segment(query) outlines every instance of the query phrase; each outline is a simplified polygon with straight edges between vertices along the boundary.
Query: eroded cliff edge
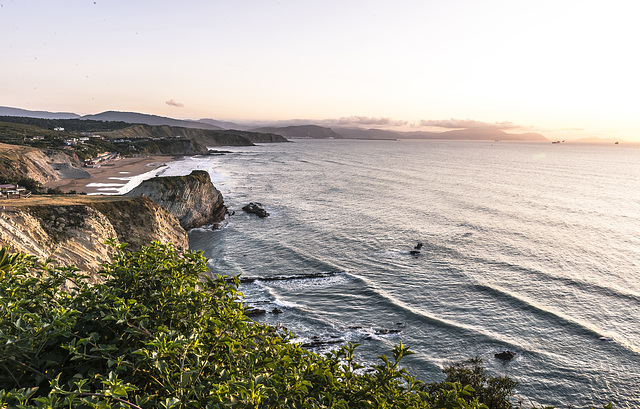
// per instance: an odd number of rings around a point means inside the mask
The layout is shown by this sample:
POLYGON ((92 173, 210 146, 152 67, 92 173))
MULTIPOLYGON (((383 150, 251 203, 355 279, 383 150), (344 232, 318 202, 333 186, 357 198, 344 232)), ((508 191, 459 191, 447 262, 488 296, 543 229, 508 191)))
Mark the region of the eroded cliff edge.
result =
POLYGON ((156 177, 146 180, 129 192, 127 196, 146 196, 178 218, 182 227, 187 230, 208 225, 216 226, 225 219, 227 210, 224 204, 223 196, 212 183, 209 175, 206 171, 194 170, 189 175, 183 176, 156 177))
POLYGON ((5 205, 0 207, 0 245, 9 247, 10 251, 34 255, 43 260, 50 257, 64 264, 72 264, 85 271, 92 273, 99 271, 101 264, 110 260, 114 249, 104 242, 113 237, 117 243, 129 242, 129 248, 135 250, 153 241, 170 242, 183 249, 188 249, 188 240, 186 232, 180 225, 176 217, 147 197, 78 197, 73 199, 61 199, 51 198, 48 203, 27 200, 18 202, 14 201, 15 205, 5 205))
POLYGON ((42 260, 52 258, 64 264, 75 265, 82 270, 92 273, 99 271, 101 264, 110 261, 114 249, 105 242, 113 237, 117 243, 128 243, 131 250, 136 250, 155 241, 174 244, 177 248, 188 249, 187 230, 208 225, 216 226, 224 220, 227 212, 222 195, 213 185, 207 172, 197 170, 186 176, 158 177, 145 181, 126 196, 46 195, 34 195, 29 198, 17 200, 0 199, 0 246, 6 246, 11 251, 34 255, 42 260))

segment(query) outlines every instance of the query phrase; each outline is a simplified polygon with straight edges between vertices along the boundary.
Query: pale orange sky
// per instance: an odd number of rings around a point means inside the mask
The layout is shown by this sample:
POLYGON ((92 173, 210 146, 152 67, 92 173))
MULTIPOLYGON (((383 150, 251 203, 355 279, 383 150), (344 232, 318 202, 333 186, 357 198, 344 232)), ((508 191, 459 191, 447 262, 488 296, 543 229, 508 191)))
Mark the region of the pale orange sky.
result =
POLYGON ((0 0, 0 51, 2 55, 0 105, 36 110, 67 111, 83 114, 114 110, 140 112, 180 118, 212 118, 221 120, 365 117, 388 118, 416 126, 422 121, 469 120, 491 124, 508 122, 518 126, 511 131, 539 131, 551 138, 606 137, 640 141, 640 79, 640 59, 636 50, 640 27, 635 21, 639 7, 632 1, 473 1, 469 0, 325 1, 160 1, 0 0))

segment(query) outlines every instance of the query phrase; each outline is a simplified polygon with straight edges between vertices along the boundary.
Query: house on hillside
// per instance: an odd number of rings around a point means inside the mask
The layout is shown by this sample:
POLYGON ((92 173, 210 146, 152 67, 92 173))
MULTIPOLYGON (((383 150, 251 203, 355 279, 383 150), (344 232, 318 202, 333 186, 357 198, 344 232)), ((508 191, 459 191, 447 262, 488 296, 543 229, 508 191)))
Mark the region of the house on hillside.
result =
POLYGON ((116 152, 105 152, 99 154, 95 157, 90 159, 85 160, 84 166, 86 167, 95 168, 99 167, 104 164, 110 163, 121 158, 120 154, 116 152))
POLYGON ((31 192, 27 191, 26 188, 22 187, 18 185, 10 184, 0 184, 0 198, 17 199, 29 197, 31 196, 31 192))

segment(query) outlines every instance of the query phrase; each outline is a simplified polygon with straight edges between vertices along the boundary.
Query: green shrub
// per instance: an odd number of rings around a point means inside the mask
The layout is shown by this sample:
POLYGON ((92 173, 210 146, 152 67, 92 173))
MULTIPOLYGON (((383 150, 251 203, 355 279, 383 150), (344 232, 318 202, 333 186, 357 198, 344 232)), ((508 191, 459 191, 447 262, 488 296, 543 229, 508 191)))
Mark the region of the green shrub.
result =
POLYGON ((247 318, 237 287, 239 279, 220 276, 210 279, 206 261, 198 252, 178 253, 173 246, 155 243, 136 252, 129 252, 121 245, 112 262, 103 267, 103 284, 88 285, 86 276, 72 266, 57 266, 50 261, 40 262, 33 257, 0 252, 0 343, 0 407, 43 408, 413 408, 483 408, 471 387, 449 382, 431 391, 398 365, 411 352, 402 345, 394 347, 392 357, 380 356, 381 363, 366 372, 354 359, 355 345, 348 345, 324 355, 310 352, 291 342, 293 335, 280 328, 257 323, 247 318))
POLYGON ((471 386, 474 391, 465 399, 471 399, 476 398, 490 409, 510 409, 512 405, 509 400, 518 384, 510 378, 504 377, 493 377, 488 375, 480 365, 483 361, 478 357, 459 364, 451 365, 442 369, 446 376, 445 382, 429 384, 427 389, 432 393, 436 393, 440 390, 447 390, 451 389, 450 384, 457 383, 471 386))

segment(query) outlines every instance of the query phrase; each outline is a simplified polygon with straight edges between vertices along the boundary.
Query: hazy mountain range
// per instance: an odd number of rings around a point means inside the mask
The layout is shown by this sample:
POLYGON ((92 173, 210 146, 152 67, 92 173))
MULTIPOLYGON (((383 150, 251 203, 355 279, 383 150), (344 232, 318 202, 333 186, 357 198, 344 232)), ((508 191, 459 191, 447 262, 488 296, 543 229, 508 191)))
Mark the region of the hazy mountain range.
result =
POLYGON ((429 139, 474 140, 549 141, 542 134, 536 133, 510 134, 499 129, 491 127, 459 129, 442 132, 415 131, 411 132, 393 131, 381 129, 370 129, 350 127, 331 127, 321 126, 311 123, 302 125, 282 126, 282 121, 274 121, 273 126, 266 126, 256 127, 250 124, 241 124, 213 119, 185 120, 133 112, 108 111, 96 114, 82 116, 74 113, 62 112, 33 111, 9 107, 0 107, 0 116, 13 116, 52 119, 69 119, 111 121, 119 121, 134 124, 142 124, 158 126, 166 125, 178 127, 214 130, 230 129, 266 133, 274 133, 289 138, 338 139, 429 139))

